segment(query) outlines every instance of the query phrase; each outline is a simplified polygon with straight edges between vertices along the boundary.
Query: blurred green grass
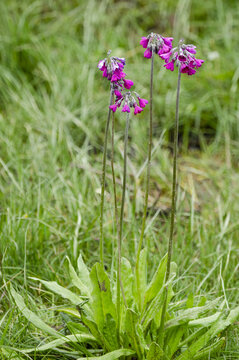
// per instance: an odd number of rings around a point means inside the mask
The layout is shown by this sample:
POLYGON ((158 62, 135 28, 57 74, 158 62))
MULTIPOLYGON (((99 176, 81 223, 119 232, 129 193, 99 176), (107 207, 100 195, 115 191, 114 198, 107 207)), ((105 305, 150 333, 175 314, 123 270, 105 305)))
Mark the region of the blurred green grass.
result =
MULTIPOLYGON (((144 98, 149 98, 149 62, 143 58, 143 51, 139 44, 140 37, 151 31, 173 36, 177 40, 182 37, 189 43, 194 43, 198 48, 199 57, 207 60, 195 77, 183 77, 180 104, 180 169, 177 232, 174 254, 182 279, 179 288, 206 293, 210 296, 223 295, 220 271, 222 272, 230 306, 238 300, 238 237, 239 233, 237 193, 239 189, 238 162, 239 109, 238 97, 239 62, 238 58, 239 2, 221 0, 202 2, 191 0, 144 1, 83 0, 53 1, 9 0, 0 2, 0 159, 1 239, 0 246, 1 268, 1 291, 0 316, 13 307, 6 291, 8 281, 13 281, 29 290, 39 303, 42 299, 27 276, 33 275, 67 284, 67 274, 64 260, 67 254, 74 261, 74 237, 78 240, 77 252, 82 251, 89 265, 98 259, 100 182, 103 137, 109 98, 108 84, 97 69, 97 64, 110 48, 114 55, 127 57, 127 74, 135 83, 135 88, 144 98), (75 230, 81 217, 79 233, 75 230)), ((154 149, 148 227, 145 242, 151 252, 150 261, 151 273, 166 250, 171 183, 171 131, 174 119, 176 75, 162 68, 162 61, 156 60, 154 90, 154 149)), ((146 158, 148 109, 131 122, 130 156, 124 248, 124 254, 133 261, 139 232, 144 190, 144 171, 140 170, 146 158)), ((113 221, 112 194, 110 172, 108 166, 106 211, 106 260, 113 273, 115 232, 113 221)), ((29 335, 26 322, 13 310, 15 320, 9 326, 10 331, 3 339, 4 344, 23 343, 28 340, 29 335)), ((121 179, 124 115, 116 114, 116 173, 119 184, 121 179)), ((226 358, 238 358, 238 335, 233 328, 225 353, 226 358)), ((1 335, 6 325, 4 321, 0 330, 1 335)))

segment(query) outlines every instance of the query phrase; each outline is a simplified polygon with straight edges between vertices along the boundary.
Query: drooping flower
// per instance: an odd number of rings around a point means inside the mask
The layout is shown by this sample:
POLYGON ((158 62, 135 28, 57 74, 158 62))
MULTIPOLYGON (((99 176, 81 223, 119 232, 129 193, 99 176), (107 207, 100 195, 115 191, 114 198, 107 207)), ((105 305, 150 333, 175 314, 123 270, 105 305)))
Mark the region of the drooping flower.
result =
POLYGON ((183 73, 190 75, 194 75, 196 73, 196 69, 198 69, 204 62, 204 60, 195 58, 194 54, 196 54, 196 46, 195 46, 191 44, 188 45, 184 44, 182 40, 180 40, 179 45, 175 48, 174 48, 168 53, 160 55, 160 56, 164 61, 165 59, 165 63, 164 67, 169 70, 174 71, 174 65, 175 65, 180 68, 180 72, 183 73))
POLYGON ((134 82, 132 80, 128 79, 123 79, 124 85, 124 86, 126 89, 130 89, 134 84, 134 82))
POLYGON ((130 108, 128 104, 126 102, 122 109, 122 112, 126 112, 130 113, 130 108))
POLYGON ((147 48, 147 47, 149 40, 147 37, 142 37, 140 43, 141 46, 142 44, 143 48, 147 48))
POLYGON ((118 100, 122 98, 122 95, 120 91, 119 90, 115 90, 114 93, 116 95, 116 99, 118 100))
POLYGON ((140 43, 146 50, 145 49, 144 56, 146 58, 151 58, 153 52, 159 55, 162 55, 168 53, 172 48, 172 42, 173 38, 169 37, 164 37, 158 34, 154 33, 150 33, 147 37, 142 37, 140 43))
POLYGON ((125 63, 125 59, 123 58, 116 57, 110 56, 111 52, 112 51, 108 51, 107 57, 99 62, 98 65, 99 70, 103 72, 102 76, 105 77, 112 82, 114 82, 120 80, 126 76, 126 75, 122 70, 124 69, 125 63))
POLYGON ((174 71, 174 61, 172 61, 167 63, 163 66, 167 68, 165 69, 168 69, 172 71, 174 71))
MULTIPOLYGON (((127 112, 129 113, 133 108, 134 110, 134 115, 141 113, 148 102, 148 100, 141 98, 140 98, 139 94, 134 91, 129 91, 126 88, 124 89, 128 91, 125 91, 118 85, 119 86, 114 92, 116 96, 115 104, 109 106, 110 109, 114 112, 119 108, 122 106, 122 112, 127 112)), ((114 85, 117 86, 117 84, 114 85)))
POLYGON ((143 108, 147 105, 145 104, 148 104, 148 100, 138 97, 139 102, 139 106, 142 108, 143 108))
POLYGON ((135 104, 134 109, 135 107, 134 112, 135 116, 136 115, 141 112, 144 111, 142 110, 144 109, 139 106, 135 104))
POLYGON ((152 56, 152 51, 150 49, 146 49, 146 51, 144 53, 144 57, 147 58, 151 58, 152 56))

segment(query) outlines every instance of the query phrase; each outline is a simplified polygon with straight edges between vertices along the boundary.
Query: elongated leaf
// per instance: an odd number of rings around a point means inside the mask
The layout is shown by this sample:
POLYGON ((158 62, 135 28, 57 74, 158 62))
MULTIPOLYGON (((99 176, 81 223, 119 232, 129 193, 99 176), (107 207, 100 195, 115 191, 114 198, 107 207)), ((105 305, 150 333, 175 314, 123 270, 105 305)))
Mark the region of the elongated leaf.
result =
POLYGON ((74 308, 57 308, 53 310, 56 310, 54 311, 62 312, 66 314, 70 315, 76 318, 81 319, 81 316, 78 310, 74 308))
POLYGON ((132 304, 133 300, 133 281, 134 279, 130 262, 125 258, 122 258, 121 263, 121 277, 123 285, 125 296, 128 307, 132 304))
POLYGON ((182 354, 178 357, 178 360, 191 360, 193 355, 195 355, 205 347, 209 341, 215 337, 218 333, 220 333, 236 321, 239 317, 239 306, 238 306, 230 312, 227 318, 223 320, 223 317, 220 317, 213 326, 196 341, 182 354))
POLYGON ((167 255, 167 253, 161 260, 155 273, 150 283, 147 288, 145 295, 144 302, 144 304, 146 304, 152 300, 157 294, 160 290, 163 284, 166 270, 167 260, 168 256, 167 255))
POLYGON ((91 296, 91 291, 92 286, 90 280, 89 282, 87 281, 87 275, 89 278, 89 274, 87 269, 85 269, 85 265, 81 256, 81 254, 78 259, 78 265, 80 268, 81 269, 79 277, 77 274, 71 263, 69 258, 67 256, 67 259, 69 263, 69 271, 70 275, 73 285, 74 285, 80 290, 81 294, 90 298, 91 296), (86 277, 86 278, 84 278, 84 274, 86 277), (83 278, 83 282, 82 280, 83 278))
POLYGON ((54 281, 47 281, 43 280, 33 277, 31 277, 31 279, 36 280, 40 282, 46 286, 49 290, 68 300, 75 305, 77 305, 81 303, 84 299, 77 295, 71 291, 63 287, 56 282, 54 281))
POLYGON ((21 295, 16 292, 12 286, 11 284, 10 286, 10 291, 13 298, 17 306, 21 312, 26 318, 29 321, 35 326, 45 332, 58 338, 62 338, 62 335, 61 335, 55 330, 48 325, 34 313, 29 309, 27 307, 21 295))
POLYGON ((105 345, 108 351, 118 350, 119 346, 117 338, 117 333, 116 322, 110 314, 107 314, 105 320, 103 328, 102 333, 104 340, 105 345))
POLYGON ((164 352, 161 348, 156 342, 152 342, 150 345, 149 350, 147 356, 147 360, 159 360, 163 359, 164 352))
POLYGON ((188 326, 190 327, 194 327, 198 326, 203 327, 208 327, 210 326, 217 321, 219 317, 221 314, 221 312, 216 312, 216 313, 210 316, 189 321, 188 326))
POLYGON ((156 317, 161 310, 161 309, 163 302, 163 288, 161 288, 161 289, 156 296, 151 302, 144 312, 141 322, 143 326, 143 327, 145 331, 148 325, 149 325, 150 321, 156 317))
POLYGON ((39 352, 47 350, 54 349, 60 346, 61 345, 68 343, 82 343, 87 342, 96 341, 95 337, 89 334, 75 334, 73 335, 63 336, 61 337, 63 338, 54 340, 46 344, 32 348, 28 349, 21 349, 20 351, 24 353, 39 352))
POLYGON ((166 343, 165 341, 166 352, 167 356, 171 359, 173 354, 175 353, 182 338, 187 329, 187 326, 180 326, 176 328, 174 328, 167 334, 166 343))
POLYGON ((147 249, 145 248, 143 249, 142 249, 140 253, 139 268, 140 288, 137 294, 137 297, 139 297, 139 303, 143 305, 143 301, 147 285, 147 249))
POLYGON ((204 349, 194 356, 194 360, 205 359, 209 359, 209 355, 210 357, 219 352, 221 348, 225 345, 225 338, 220 338, 220 339, 210 346, 204 349))
POLYGON ((139 317, 133 310, 129 309, 127 309, 126 314, 126 333, 131 342, 131 343, 137 354, 139 359, 142 359, 143 349, 140 337, 137 331, 137 326, 139 322, 139 317))
MULTIPOLYGON (((134 354, 136 353, 132 350, 128 349, 119 349, 104 355, 95 357, 91 357, 88 359, 95 360, 115 360, 123 356, 129 356, 134 354)), ((84 358, 79 358, 76 360, 86 360, 85 356, 84 358)))
POLYGON ((70 333, 74 335, 75 334, 88 334, 90 333, 88 328, 85 325, 80 322, 77 322, 69 321, 66 323, 68 330, 69 328, 70 333))
POLYGON ((25 360, 25 355, 23 359, 22 355, 21 357, 17 351, 13 350, 9 347, 1 346, 0 351, 0 355, 3 355, 2 359, 21 360, 25 360))
POLYGON ((104 326, 106 315, 110 314, 116 322, 116 310, 112 300, 112 296, 110 286, 110 281, 101 264, 97 263, 93 266, 90 276, 93 288, 92 289, 92 297, 91 295, 92 303, 93 317, 101 332, 104 326))
POLYGON ((85 288, 92 290, 92 285, 90 277, 90 274, 88 269, 84 262, 81 253, 78 258, 77 264, 78 268, 78 276, 82 284, 84 284, 85 288))
POLYGON ((203 306, 199 307, 195 307, 190 309, 183 310, 179 312, 180 314, 173 319, 170 320, 166 323, 165 328, 167 329, 172 327, 177 326, 181 324, 184 324, 190 321, 190 320, 194 320, 198 318, 201 314, 208 312, 210 310, 214 309, 215 307, 218 303, 220 299, 221 298, 217 299, 216 299, 203 306))

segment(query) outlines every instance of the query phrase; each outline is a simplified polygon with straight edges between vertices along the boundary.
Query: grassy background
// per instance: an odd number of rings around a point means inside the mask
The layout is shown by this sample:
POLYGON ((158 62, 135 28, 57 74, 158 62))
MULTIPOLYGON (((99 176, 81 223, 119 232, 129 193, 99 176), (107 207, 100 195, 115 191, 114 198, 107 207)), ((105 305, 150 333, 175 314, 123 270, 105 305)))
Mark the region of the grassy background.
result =
MULTIPOLYGON (((134 80, 136 90, 145 98, 149 98, 149 61, 143 58, 143 49, 139 45, 140 37, 154 31, 198 45, 198 58, 206 59, 205 63, 195 77, 183 77, 180 105, 180 141, 178 214, 174 253, 174 259, 178 262, 180 278, 178 290, 205 294, 209 297, 224 296, 230 308, 238 302, 238 268, 239 202, 238 148, 239 122, 238 95, 239 63, 238 57, 239 1, 154 0, 149 2, 145 0, 120 1, 114 0, 60 0, 54 1, 9 0, 0 2, 0 207, 1 224, 0 259, 0 344, 9 345, 35 344, 34 331, 15 309, 7 291, 7 285, 10 281, 23 293, 33 309, 36 301, 44 310, 44 300, 47 295, 28 277, 33 275, 49 280, 57 280, 63 285, 69 284, 65 259, 67 255, 74 261, 81 250, 89 266, 98 259, 100 182, 103 140, 109 95, 108 84, 96 67, 109 48, 114 55, 127 57, 127 76, 134 80)), ((159 258, 165 253, 169 227, 170 197, 172 174, 171 144, 175 102, 176 74, 163 70, 161 61, 158 57, 155 62, 154 103, 154 149, 147 229, 145 244, 149 249, 149 276, 157 265, 159 258)), ((141 167, 146 159, 148 108, 140 116, 132 118, 130 133, 129 170, 123 252, 133 263, 139 236, 143 205, 145 168, 141 167)), ((114 269, 114 250, 116 235, 113 220, 113 201, 110 169, 109 165, 107 177, 105 240, 106 261, 110 271, 114 269)), ((119 113, 116 117, 116 170, 119 200, 121 187, 124 116, 119 113)), ((239 359, 238 325, 230 330, 224 354, 217 359, 239 359)), ((49 314, 45 309, 41 315, 54 324, 56 320, 48 318, 49 314)))

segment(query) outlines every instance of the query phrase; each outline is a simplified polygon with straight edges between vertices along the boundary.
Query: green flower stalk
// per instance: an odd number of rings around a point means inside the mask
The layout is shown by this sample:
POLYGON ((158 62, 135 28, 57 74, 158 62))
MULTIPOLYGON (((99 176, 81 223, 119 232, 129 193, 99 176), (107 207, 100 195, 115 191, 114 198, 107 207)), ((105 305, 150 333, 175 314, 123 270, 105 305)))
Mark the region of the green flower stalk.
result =
MULTIPOLYGON (((170 232, 168 244, 168 255, 166 272, 165 277, 165 283, 166 285, 170 277, 170 272, 172 255, 173 243, 173 238, 175 221, 176 207, 176 201, 177 167, 178 139, 179 115, 179 99, 180 93, 181 75, 182 73, 186 74, 190 76, 195 74, 197 69, 204 63, 204 60, 195 58, 196 50, 196 46, 191 44, 187 45, 183 43, 183 40, 180 40, 178 46, 174 48, 169 52, 159 56, 166 61, 164 67, 170 71, 174 71, 174 66, 178 67, 178 80, 177 87, 176 108, 174 130, 173 164, 173 171, 172 194, 171 216, 170 225, 170 232)), ((164 291, 163 304, 160 328, 159 334, 161 346, 163 346, 164 340, 163 336, 168 296, 168 287, 167 284, 164 291)))
MULTIPOLYGON (((177 173, 177 165, 178 143, 178 138, 179 116, 179 98, 180 94, 181 74, 180 66, 178 69, 178 79, 177 90, 176 105, 176 109, 174 129, 174 135, 173 158, 173 171, 172 194, 171 213, 170 228, 170 232, 168 244, 168 255, 166 272, 165 277, 165 285, 168 281, 170 276, 171 261, 172 257, 173 239, 175 221, 176 207, 176 195, 177 173)), ((167 305, 168 295, 168 286, 166 286, 164 292, 163 304, 159 334, 161 345, 163 346, 164 339, 163 338, 165 319, 167 305)))
MULTIPOLYGON (((104 241, 103 228, 104 206, 105 185, 106 164, 107 150, 108 136, 110 120, 111 113, 111 109, 109 107, 108 114, 105 130, 104 143, 103 157, 102 168, 101 190, 101 195, 100 216, 100 261, 103 266, 104 263, 104 250, 103 246, 104 241)), ((110 102, 110 106, 112 105, 113 101, 113 88, 111 85, 110 102)))
MULTIPOLYGON (((142 225, 140 237, 136 258, 136 271, 137 287, 137 291, 139 295, 140 293, 140 286, 139 269, 139 265, 140 253, 142 246, 144 236, 146 219, 147 214, 148 200, 149 193, 150 177, 151 160, 152 146, 152 139, 153 117, 153 81, 154 59, 154 51, 152 54, 151 63, 151 67, 150 88, 150 110, 149 131, 148 153, 147 172, 146 183, 145 196, 142 225)), ((141 296, 139 296, 139 307, 141 310, 141 296)))

